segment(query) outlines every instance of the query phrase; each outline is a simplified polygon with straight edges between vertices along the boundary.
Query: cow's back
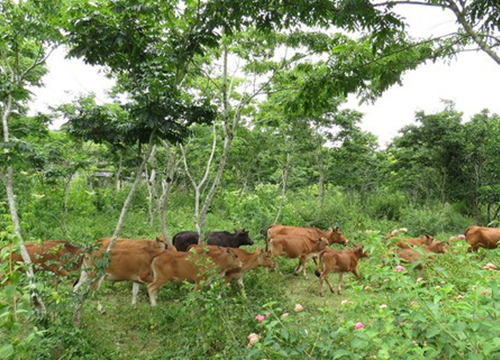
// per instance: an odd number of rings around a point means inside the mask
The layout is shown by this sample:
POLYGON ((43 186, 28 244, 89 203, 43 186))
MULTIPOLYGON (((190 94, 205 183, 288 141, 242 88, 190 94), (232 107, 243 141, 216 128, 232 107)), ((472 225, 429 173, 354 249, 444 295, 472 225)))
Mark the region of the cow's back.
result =
POLYGON ((468 243, 472 246, 480 246, 491 249, 498 247, 498 243, 500 239, 500 228, 495 228, 476 226, 470 226, 466 229, 465 233, 468 243))
POLYGON ((178 251, 183 252, 187 252, 190 245, 194 245, 199 243, 199 235, 197 232, 193 231, 183 231, 174 235, 173 240, 173 244, 177 250, 178 251))

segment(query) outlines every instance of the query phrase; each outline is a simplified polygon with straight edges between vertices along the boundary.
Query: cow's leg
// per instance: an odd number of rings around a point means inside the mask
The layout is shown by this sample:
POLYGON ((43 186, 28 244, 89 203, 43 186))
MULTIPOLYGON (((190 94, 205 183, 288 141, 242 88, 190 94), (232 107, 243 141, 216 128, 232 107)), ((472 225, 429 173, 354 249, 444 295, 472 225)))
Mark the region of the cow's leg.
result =
POLYGON ((338 295, 342 294, 341 293, 342 283, 343 274, 341 271, 339 274, 339 281, 337 291, 338 295))
POLYGON ((140 287, 140 283, 136 282, 133 282, 132 289, 132 305, 134 308, 137 304, 137 301, 139 289, 140 287))
POLYGON ((243 277, 239 277, 241 278, 238 278, 237 282, 240 288, 240 291, 243 298, 245 299, 247 298, 244 286, 243 277))
POLYGON ((327 269, 325 272, 321 273, 320 278, 320 295, 323 296, 324 296, 323 291, 323 282, 326 282, 331 292, 334 293, 333 287, 332 286, 329 281, 328 282, 327 276, 329 272, 327 269))
MULTIPOLYGON (((93 284, 93 292, 95 293, 100 287, 103 281, 104 281, 105 275, 101 276, 100 276, 98 280, 93 284)), ((106 312, 99 300, 97 300, 97 308, 98 312, 102 315, 106 312)))

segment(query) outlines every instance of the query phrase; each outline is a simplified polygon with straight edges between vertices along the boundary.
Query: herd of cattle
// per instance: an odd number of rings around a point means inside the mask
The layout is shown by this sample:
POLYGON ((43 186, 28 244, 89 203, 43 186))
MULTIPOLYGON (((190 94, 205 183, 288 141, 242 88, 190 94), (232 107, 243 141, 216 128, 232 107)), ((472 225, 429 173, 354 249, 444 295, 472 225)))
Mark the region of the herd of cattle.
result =
MULTIPOLYGON (((207 233, 206 245, 200 245, 198 232, 180 232, 173 237, 172 244, 168 244, 163 237, 158 237, 154 240, 118 238, 109 254, 109 261, 103 269, 98 267, 110 243, 110 238, 101 239, 90 249, 71 245, 68 241, 52 240, 40 242, 26 242, 25 244, 36 271, 49 271, 60 276, 69 276, 68 271, 80 269, 80 278, 73 288, 76 293, 87 280, 94 291, 98 289, 104 279, 111 281, 129 281, 133 283, 132 304, 136 304, 140 284, 147 284, 151 305, 157 305, 157 294, 160 287, 171 281, 179 283, 186 281, 195 283, 197 287, 210 271, 218 273, 225 277, 227 282, 236 279, 244 296, 243 276, 249 271, 258 267, 275 268, 274 257, 283 255, 293 259, 298 257, 299 261, 293 272, 297 275, 301 270, 307 279, 306 264, 307 258, 312 258, 316 265, 316 274, 319 278, 320 286, 319 294, 323 297, 323 283, 326 282, 332 293, 334 291, 326 276, 331 272, 339 272, 339 281, 337 291, 340 295, 343 273, 352 272, 360 280, 357 265, 359 259, 368 256, 361 244, 352 249, 332 249, 330 245, 335 244, 346 245, 348 241, 337 227, 324 231, 320 229, 280 225, 272 225, 267 228, 265 249, 258 249, 252 252, 240 249, 240 246, 254 244, 248 232, 243 229, 230 233, 225 231, 207 233)), ((446 253, 448 242, 434 240, 429 234, 416 238, 406 238, 402 235, 405 229, 392 231, 384 240, 386 244, 401 261, 409 263, 419 262, 416 268, 423 268, 422 255, 426 253, 446 253)), ((477 251, 479 247, 493 249, 500 246, 500 228, 471 226, 466 229, 465 237, 470 246, 468 251, 477 251)), ((0 259, 8 263, 11 270, 22 267, 23 261, 18 248, 10 244, 0 248, 0 259)), ((98 301, 98 311, 105 312, 102 306, 98 301)))

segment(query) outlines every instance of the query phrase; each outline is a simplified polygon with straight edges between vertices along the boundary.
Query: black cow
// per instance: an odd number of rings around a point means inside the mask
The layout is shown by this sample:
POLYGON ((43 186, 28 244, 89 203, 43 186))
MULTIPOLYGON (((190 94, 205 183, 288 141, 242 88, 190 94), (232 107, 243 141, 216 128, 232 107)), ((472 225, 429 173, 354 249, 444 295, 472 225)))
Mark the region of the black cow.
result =
POLYGON ((184 231, 177 233, 173 238, 173 244, 177 250, 178 251, 187 252, 189 247, 189 246, 200 243, 199 242, 199 235, 197 232, 193 231, 184 231))
POLYGON ((249 237, 248 232, 244 229, 240 230, 235 230, 234 234, 226 231, 209 232, 207 238, 208 239, 207 244, 212 245, 217 245, 227 247, 238 248, 243 245, 253 245, 253 240, 249 237))
MULTIPOLYGON (((235 230, 234 234, 224 231, 209 232, 207 235, 207 244, 212 245, 218 245, 220 246, 237 248, 243 245, 253 245, 253 240, 249 237, 248 232, 244 229, 240 230, 235 230)), ((199 243, 199 236, 197 232, 189 231, 184 231, 176 234, 173 238, 173 244, 178 251, 188 251, 189 246, 199 243)))

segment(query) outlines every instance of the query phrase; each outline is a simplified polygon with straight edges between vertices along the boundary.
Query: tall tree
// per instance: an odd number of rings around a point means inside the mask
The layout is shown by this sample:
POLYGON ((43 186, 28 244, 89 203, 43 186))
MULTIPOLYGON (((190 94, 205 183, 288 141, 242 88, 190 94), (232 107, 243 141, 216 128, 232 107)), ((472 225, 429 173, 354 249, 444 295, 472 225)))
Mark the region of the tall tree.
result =
POLYGON ((31 260, 25 246, 16 202, 13 164, 18 157, 22 157, 23 144, 10 133, 9 124, 12 118, 24 113, 31 94, 28 88, 41 85, 41 79, 47 70, 45 65, 46 59, 61 37, 57 23, 61 15, 60 10, 60 2, 21 0, 16 1, 8 0, 0 3, 0 68, 0 113, 2 121, 2 129, 3 141, 1 145, 3 154, 0 166, 0 177, 6 189, 11 218, 14 226, 14 231, 19 241, 22 258, 27 265, 27 273, 30 284, 31 297, 36 310, 40 311, 43 316, 46 312, 44 304, 37 292, 31 260))

